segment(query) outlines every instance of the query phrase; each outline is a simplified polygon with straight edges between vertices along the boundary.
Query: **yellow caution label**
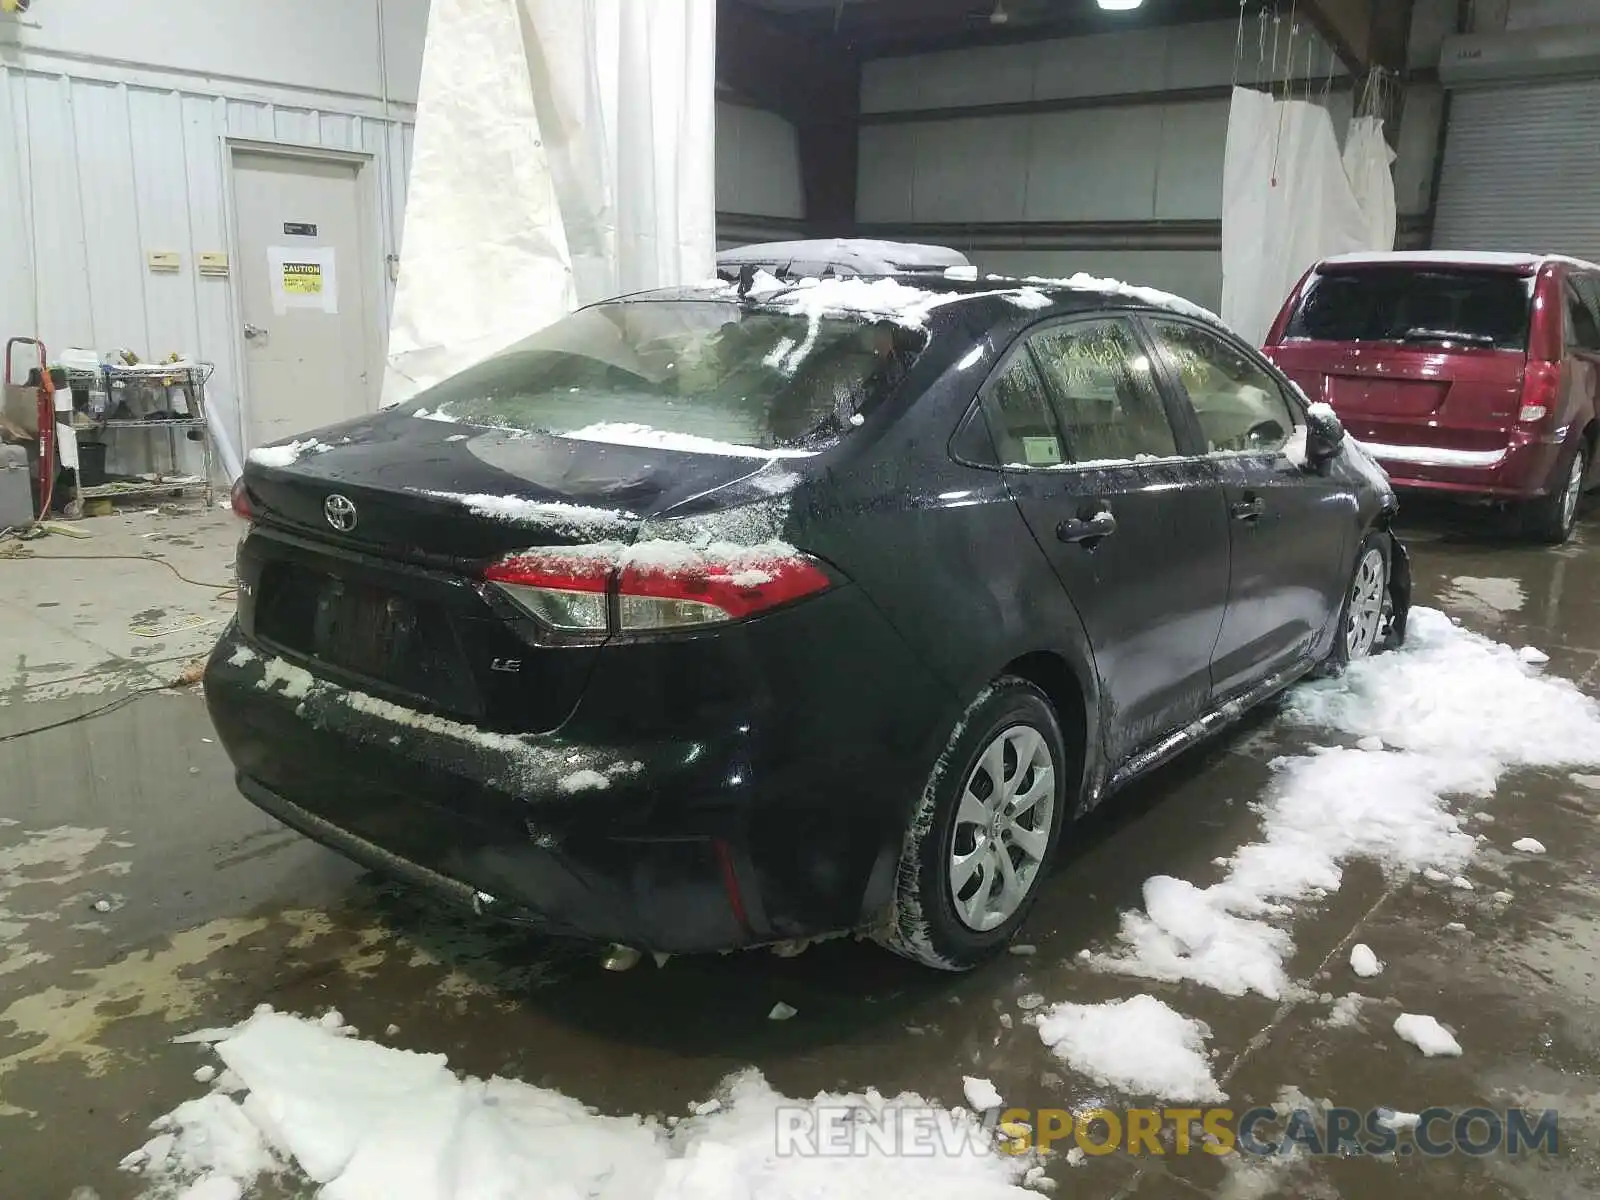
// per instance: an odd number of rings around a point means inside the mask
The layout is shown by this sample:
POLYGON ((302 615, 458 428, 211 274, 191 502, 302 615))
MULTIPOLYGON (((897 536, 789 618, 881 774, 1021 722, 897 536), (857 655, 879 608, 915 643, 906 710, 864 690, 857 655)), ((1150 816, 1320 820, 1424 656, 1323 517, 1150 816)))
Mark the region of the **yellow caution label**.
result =
POLYGON ((322 265, 317 263, 306 263, 284 262, 283 267, 283 289, 287 294, 318 295, 323 292, 322 265))

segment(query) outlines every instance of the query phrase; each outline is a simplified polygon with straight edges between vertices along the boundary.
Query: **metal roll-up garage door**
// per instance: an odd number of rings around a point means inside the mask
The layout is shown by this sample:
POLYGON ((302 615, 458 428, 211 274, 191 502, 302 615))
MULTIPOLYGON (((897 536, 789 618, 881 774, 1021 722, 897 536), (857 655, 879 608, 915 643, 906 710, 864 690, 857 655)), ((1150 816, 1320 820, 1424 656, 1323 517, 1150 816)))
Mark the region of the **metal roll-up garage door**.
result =
POLYGON ((1453 92, 1434 237, 1436 248, 1564 253, 1600 262, 1600 80, 1569 83, 1467 90, 1453 92))

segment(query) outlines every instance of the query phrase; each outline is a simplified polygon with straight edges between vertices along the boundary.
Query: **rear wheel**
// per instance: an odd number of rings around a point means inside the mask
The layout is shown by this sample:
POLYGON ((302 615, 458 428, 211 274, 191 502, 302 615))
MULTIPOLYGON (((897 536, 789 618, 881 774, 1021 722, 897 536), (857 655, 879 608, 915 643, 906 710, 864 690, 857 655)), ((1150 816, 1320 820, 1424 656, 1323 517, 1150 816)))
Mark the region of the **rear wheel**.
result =
POLYGON ((1005 676, 989 687, 969 708, 931 774, 905 840, 898 872, 894 908, 878 940, 895 953, 936 968, 957 971, 970 969, 1007 943, 1036 899, 1065 817, 1068 760, 1057 715, 1045 695, 1027 680, 1005 676))
POLYGON ((1529 536, 1537 540, 1555 544, 1567 542, 1574 529, 1590 458, 1587 446, 1580 440, 1569 457, 1562 461, 1546 494, 1528 505, 1525 511, 1525 527, 1529 536))

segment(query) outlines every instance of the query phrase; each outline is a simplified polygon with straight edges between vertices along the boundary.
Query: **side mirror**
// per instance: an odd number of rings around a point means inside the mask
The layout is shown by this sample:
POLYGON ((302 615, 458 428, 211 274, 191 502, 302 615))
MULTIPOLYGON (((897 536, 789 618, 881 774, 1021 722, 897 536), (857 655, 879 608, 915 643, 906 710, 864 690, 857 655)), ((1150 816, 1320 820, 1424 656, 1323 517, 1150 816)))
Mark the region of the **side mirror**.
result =
POLYGON ((1313 467, 1319 467, 1336 457, 1342 449, 1346 436, 1345 430, 1337 416, 1323 404, 1311 408, 1307 416, 1307 431, 1306 452, 1307 462, 1313 467))

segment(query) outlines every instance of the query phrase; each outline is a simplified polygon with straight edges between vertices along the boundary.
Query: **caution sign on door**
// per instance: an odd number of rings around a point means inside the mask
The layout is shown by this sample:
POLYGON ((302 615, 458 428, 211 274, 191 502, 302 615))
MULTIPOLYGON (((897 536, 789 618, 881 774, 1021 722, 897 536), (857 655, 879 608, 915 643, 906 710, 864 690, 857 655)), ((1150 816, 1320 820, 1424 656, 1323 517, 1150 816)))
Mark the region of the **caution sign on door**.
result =
POLYGON ((323 288, 321 263, 284 262, 283 267, 283 288, 286 293, 294 295, 321 295, 323 288))
POLYGON ((336 267, 338 262, 333 246, 295 248, 271 247, 267 249, 268 282, 273 311, 280 316, 293 309, 312 309, 335 315, 339 311, 336 267))

